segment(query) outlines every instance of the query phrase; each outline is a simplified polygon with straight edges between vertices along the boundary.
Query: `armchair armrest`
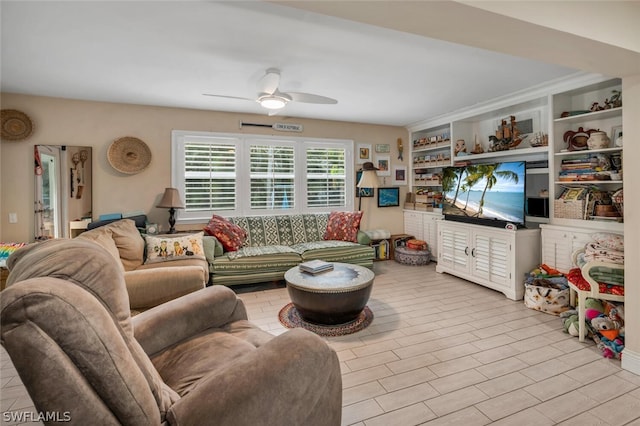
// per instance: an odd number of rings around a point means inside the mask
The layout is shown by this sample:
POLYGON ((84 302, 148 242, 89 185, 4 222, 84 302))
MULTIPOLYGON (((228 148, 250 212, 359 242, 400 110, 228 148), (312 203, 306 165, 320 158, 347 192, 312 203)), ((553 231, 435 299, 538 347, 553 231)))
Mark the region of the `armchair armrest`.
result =
POLYGON ((293 329, 271 340, 256 350, 246 354, 224 368, 216 370, 209 376, 202 378, 198 385, 176 402, 167 412, 167 418, 171 424, 208 424, 214 419, 219 425, 260 424, 284 424, 283 418, 287 419, 286 424, 299 425, 339 425, 341 421, 342 388, 340 367, 337 355, 321 338, 303 329, 293 329))
POLYGON ((581 268, 582 265, 579 264, 579 255, 584 253, 585 251, 584 247, 576 250, 572 253, 572 264, 577 267, 580 268, 581 268))
POLYGON ((125 280, 131 309, 145 309, 150 308, 171 300, 204 288, 206 284, 203 280, 203 272, 202 267, 194 266, 169 266, 157 268, 136 270, 125 272, 125 280))
POLYGON ((246 310, 242 301, 237 298, 233 290, 223 286, 211 286, 162 304, 133 317, 132 322, 134 329, 134 335, 147 354, 152 355, 184 339, 199 333, 209 328, 219 328, 230 322, 247 319, 246 310))

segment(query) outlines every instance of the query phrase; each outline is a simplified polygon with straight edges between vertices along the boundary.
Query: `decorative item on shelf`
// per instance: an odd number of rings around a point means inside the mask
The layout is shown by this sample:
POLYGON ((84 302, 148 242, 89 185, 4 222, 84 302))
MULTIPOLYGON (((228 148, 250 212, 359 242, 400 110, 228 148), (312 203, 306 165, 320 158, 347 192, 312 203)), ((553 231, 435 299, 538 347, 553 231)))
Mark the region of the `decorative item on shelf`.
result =
POLYGON ((1 133, 2 140, 11 141, 17 141, 27 139, 33 133, 33 124, 28 115, 20 111, 12 109, 4 109, 0 111, 1 133))
POLYGON ((564 133, 563 138, 564 141, 567 145, 569 151, 579 151, 588 149, 587 142, 592 132, 598 131, 594 129, 584 130, 582 126, 576 131, 570 130, 564 133))
POLYGON ((574 111, 565 111, 561 113, 561 118, 564 118, 579 115, 585 114, 591 112, 590 110, 576 110, 574 111))
POLYGON ((484 153, 484 149, 480 143, 478 141, 477 135, 475 135, 474 138, 474 147, 472 151, 470 152, 473 154, 479 154, 484 153))
POLYGON ((122 173, 127 174, 135 174, 140 172, 146 168, 150 163, 151 159, 151 152, 148 146, 140 139, 133 137, 123 137, 116 140, 109 146, 107 155, 109 162, 113 168, 122 173))
POLYGON ((520 129, 518 129, 515 116, 510 116, 510 121, 502 120, 501 124, 494 135, 490 135, 489 137, 491 144, 489 151, 493 152, 513 149, 517 147, 521 142, 529 136, 527 135, 521 135, 520 129))
POLYGON ((548 135, 542 132, 536 132, 530 142, 530 146, 533 147, 537 147, 548 146, 548 135))
POLYGON ((376 188, 379 186, 379 182, 377 174, 378 168, 376 168, 372 162, 365 162, 362 167, 362 174, 356 186, 359 190, 358 193, 359 199, 359 203, 358 210, 361 211, 362 194, 361 190, 365 188, 370 189, 376 188))
POLYGON ((609 100, 604 102, 608 105, 610 104, 613 108, 623 107, 622 106, 622 92, 618 90, 612 90, 612 97, 608 99, 609 100))
POLYGON ((601 131, 592 131, 587 141, 587 145, 589 150, 597 149, 601 149, 608 148, 610 144, 611 140, 610 139, 605 132, 601 131))
POLYGON ((168 232, 170 234, 176 233, 175 226, 175 209, 184 209, 185 207, 176 188, 166 188, 162 198, 160 202, 156 207, 161 208, 169 208, 169 222, 170 228, 168 232))
POLYGON ((622 218, 624 215, 623 188, 620 188, 611 195, 611 198, 614 205, 622 218))
POLYGON ((463 156, 467 155, 466 149, 466 145, 464 139, 458 139, 456 142, 455 146, 454 155, 457 156, 463 156))

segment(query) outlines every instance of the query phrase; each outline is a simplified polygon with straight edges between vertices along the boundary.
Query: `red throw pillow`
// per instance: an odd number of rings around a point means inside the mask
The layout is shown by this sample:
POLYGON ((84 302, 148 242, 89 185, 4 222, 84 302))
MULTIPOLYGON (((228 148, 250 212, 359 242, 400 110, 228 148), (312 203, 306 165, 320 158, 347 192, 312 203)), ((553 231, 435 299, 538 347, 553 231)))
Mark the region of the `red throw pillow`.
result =
POLYGON ((328 221, 326 230, 324 236, 324 240, 340 240, 344 241, 357 242, 357 234, 359 229, 363 211, 357 211, 355 212, 331 212, 328 221))
POLYGON ((217 215, 213 215, 207 226, 203 229, 207 234, 215 237, 220 241, 225 251, 236 251, 243 246, 247 235, 246 231, 242 228, 234 224, 222 217, 217 215))

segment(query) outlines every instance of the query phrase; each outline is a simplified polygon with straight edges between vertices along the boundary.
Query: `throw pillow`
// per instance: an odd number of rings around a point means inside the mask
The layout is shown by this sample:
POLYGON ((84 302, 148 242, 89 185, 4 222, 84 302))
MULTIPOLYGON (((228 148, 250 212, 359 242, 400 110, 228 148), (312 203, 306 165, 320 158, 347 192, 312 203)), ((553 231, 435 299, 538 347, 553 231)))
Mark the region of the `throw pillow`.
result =
POLYGON ((154 263, 168 261, 188 259, 206 259, 203 248, 203 232, 195 234, 178 236, 154 236, 146 235, 147 257, 145 263, 154 263))
POLYGON ((207 226, 203 229, 207 234, 216 237, 222 245, 225 251, 236 251, 241 248, 244 244, 247 234, 245 230, 222 217, 217 215, 213 215, 207 226))
POLYGON ((328 221, 326 230, 324 236, 324 240, 337 240, 354 242, 358 243, 357 236, 362 216, 363 211, 357 211, 355 212, 331 212, 328 221))

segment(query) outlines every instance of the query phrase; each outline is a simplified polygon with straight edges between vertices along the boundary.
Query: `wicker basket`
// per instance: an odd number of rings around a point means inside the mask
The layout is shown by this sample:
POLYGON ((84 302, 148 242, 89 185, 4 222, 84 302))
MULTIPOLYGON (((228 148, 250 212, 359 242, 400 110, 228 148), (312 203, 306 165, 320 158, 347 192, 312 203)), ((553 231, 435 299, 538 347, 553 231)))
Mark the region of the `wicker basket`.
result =
POLYGON ((584 219, 585 200, 569 200, 555 199, 554 202, 554 210, 556 218, 579 219, 584 219))

